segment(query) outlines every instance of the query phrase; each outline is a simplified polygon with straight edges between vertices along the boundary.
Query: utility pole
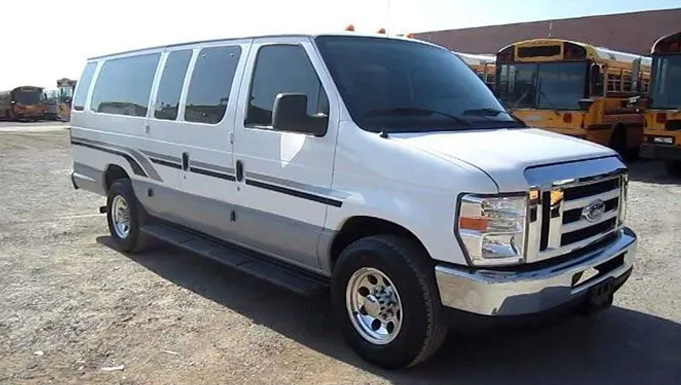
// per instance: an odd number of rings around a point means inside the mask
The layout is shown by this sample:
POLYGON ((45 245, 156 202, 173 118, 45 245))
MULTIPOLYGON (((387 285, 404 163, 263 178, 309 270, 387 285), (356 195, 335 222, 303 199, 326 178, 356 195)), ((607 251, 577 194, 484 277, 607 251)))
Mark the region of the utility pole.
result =
POLYGON ((391 23, 391 0, 386 0, 386 13, 387 17, 386 33, 388 35, 392 32, 391 23))

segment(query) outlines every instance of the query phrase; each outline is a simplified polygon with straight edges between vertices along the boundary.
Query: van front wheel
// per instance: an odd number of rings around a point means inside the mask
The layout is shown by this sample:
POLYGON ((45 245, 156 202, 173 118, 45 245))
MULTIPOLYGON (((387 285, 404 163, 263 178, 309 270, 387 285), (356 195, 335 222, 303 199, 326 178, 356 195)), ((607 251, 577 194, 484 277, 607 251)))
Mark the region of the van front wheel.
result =
POLYGON ((347 343, 365 360, 385 368, 398 368, 412 366, 425 360, 438 350, 444 340, 446 331, 439 294, 435 283, 434 272, 428 256, 421 247, 408 239, 392 235, 382 235, 363 238, 348 246, 341 254, 334 270, 332 281, 332 300, 335 313, 347 343))

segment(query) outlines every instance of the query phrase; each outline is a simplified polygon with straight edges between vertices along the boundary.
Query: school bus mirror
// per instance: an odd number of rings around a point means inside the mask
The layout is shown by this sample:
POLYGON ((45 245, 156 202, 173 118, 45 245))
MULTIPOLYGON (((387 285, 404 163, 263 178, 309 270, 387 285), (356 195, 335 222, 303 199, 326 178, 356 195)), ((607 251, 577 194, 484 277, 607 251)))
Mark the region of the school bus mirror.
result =
POLYGON ((582 111, 588 111, 593 104, 594 102, 594 100, 590 98, 585 98, 587 99, 580 99, 578 102, 579 105, 582 111))

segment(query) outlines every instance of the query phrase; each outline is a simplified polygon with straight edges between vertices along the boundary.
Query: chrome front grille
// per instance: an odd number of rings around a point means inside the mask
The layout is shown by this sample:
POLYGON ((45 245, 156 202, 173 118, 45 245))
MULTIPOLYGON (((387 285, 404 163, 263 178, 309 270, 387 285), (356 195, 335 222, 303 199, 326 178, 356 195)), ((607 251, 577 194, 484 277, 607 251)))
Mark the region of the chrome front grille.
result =
POLYGON ((551 166, 528 171, 526 176, 533 186, 530 203, 527 258, 527 262, 540 261, 566 254, 595 242, 622 227, 621 214, 624 208, 627 179, 625 166, 616 158, 605 158, 596 160, 579 162, 551 166), (554 173, 561 179, 551 180, 554 173))

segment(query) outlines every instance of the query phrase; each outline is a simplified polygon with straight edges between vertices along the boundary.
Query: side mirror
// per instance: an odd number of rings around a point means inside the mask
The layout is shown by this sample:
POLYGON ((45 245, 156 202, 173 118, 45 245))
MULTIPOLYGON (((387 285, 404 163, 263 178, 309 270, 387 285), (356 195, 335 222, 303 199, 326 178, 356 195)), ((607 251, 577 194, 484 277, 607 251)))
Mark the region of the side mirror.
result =
POLYGON ((272 122, 274 130, 298 132, 318 136, 324 136, 327 130, 328 118, 326 115, 314 116, 307 115, 307 95, 295 93, 279 93, 275 99, 272 115, 272 122))
POLYGON ((588 111, 593 104, 594 102, 594 100, 589 98, 587 99, 580 99, 578 102, 579 105, 581 110, 586 111, 588 111))

